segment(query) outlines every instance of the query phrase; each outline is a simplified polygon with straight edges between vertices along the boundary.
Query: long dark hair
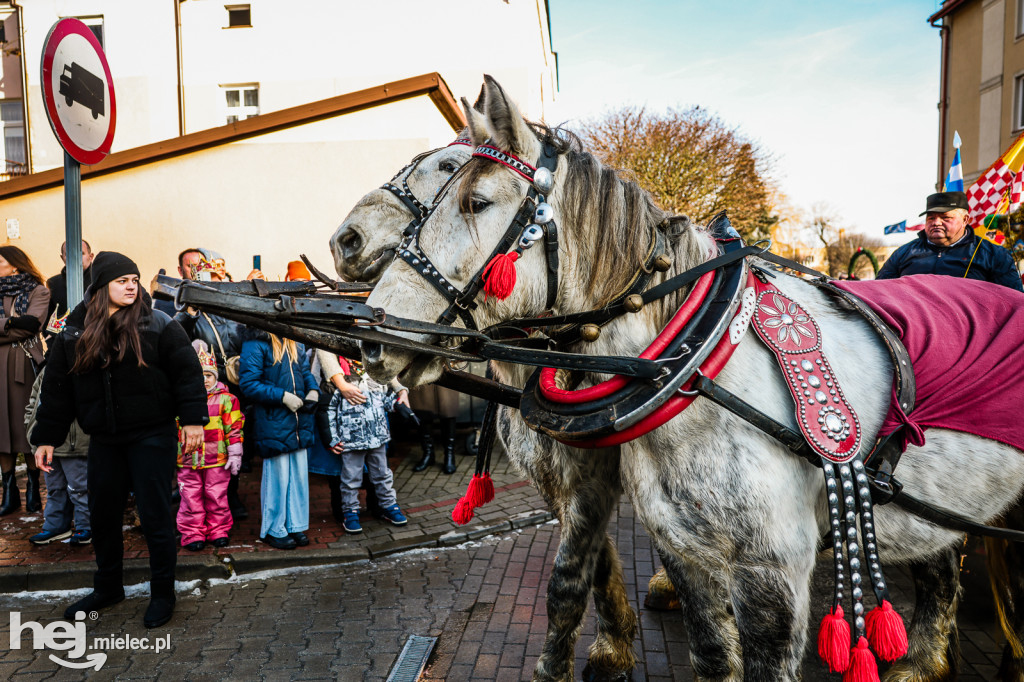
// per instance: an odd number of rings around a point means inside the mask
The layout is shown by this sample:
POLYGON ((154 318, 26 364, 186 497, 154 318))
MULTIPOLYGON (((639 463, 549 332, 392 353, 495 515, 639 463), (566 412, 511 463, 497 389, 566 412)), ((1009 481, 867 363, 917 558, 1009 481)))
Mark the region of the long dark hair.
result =
POLYGON ((2 257, 20 273, 28 274, 39 284, 45 284, 45 280, 39 271, 26 253, 18 247, 11 245, 0 246, 0 257, 2 257))
POLYGON ((84 374, 96 368, 105 369, 112 365, 123 361, 129 347, 136 357, 140 368, 146 366, 143 356, 139 327, 143 317, 151 314, 139 295, 133 303, 117 310, 112 315, 108 314, 110 302, 108 287, 105 286, 93 292, 86 308, 85 327, 81 339, 77 345, 76 359, 71 369, 73 373, 84 374))

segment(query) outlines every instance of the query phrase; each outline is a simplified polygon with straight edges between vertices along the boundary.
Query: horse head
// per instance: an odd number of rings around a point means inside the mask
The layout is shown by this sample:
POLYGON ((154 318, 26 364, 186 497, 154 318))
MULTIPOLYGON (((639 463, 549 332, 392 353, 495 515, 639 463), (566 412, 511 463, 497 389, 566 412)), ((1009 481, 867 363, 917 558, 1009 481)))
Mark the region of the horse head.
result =
POLYGON ((402 232, 411 221, 421 217, 430 204, 428 199, 433 197, 439 187, 470 159, 471 148, 465 144, 469 132, 464 130, 453 143, 448 146, 419 155, 386 185, 368 193, 357 203, 331 237, 330 244, 338 275, 347 281, 375 282, 393 258, 395 249, 401 240, 402 232), (405 203, 394 190, 387 189, 388 185, 411 194, 412 205, 405 203))
MULTIPOLYGON (((461 319, 454 324, 485 328, 513 318, 537 316, 546 312, 572 312, 601 305, 616 296, 641 267, 655 237, 654 231, 671 223, 670 216, 656 207, 648 193, 583 151, 573 135, 527 122, 499 84, 486 76, 481 113, 463 101, 475 155, 442 189, 417 234, 404 244, 367 301, 395 316, 450 323, 457 314, 461 319), (503 264, 507 275, 509 259, 514 265, 515 283, 509 291, 495 292, 483 285, 490 262, 516 253, 503 264), (553 291, 547 247, 547 230, 545 219, 535 211, 538 204, 547 204, 557 226, 557 282, 553 291), (544 157, 554 173, 542 181, 535 180, 534 169, 544 157)), ((363 349, 365 364, 372 375, 388 379, 401 372, 405 385, 431 382, 440 375, 442 361, 368 343, 363 349)), ((430 336, 408 334, 417 341, 435 342, 430 336)))

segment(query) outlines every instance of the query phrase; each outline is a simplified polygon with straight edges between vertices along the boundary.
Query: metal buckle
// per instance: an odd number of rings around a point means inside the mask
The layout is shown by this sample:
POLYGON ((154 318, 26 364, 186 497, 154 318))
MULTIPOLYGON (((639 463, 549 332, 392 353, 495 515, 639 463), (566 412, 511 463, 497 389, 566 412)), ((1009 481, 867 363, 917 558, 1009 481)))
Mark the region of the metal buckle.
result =
MULTIPOLYGON (((691 390, 687 391, 681 387, 675 392, 679 395, 686 397, 696 397, 700 395, 700 390, 691 390)), ((703 378, 707 378, 703 373, 698 367, 693 376, 694 377, 698 376, 703 378)))

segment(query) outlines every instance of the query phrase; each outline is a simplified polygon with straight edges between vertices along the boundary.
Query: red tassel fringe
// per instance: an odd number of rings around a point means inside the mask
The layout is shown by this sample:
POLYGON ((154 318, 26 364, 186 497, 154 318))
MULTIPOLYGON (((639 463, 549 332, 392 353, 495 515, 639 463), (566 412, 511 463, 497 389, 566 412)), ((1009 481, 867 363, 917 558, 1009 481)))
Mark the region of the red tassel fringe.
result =
POLYGON ((452 513, 452 520, 458 525, 464 525, 473 519, 473 507, 469 505, 465 497, 462 497, 457 503, 452 513))
POLYGON ((483 289, 486 297, 490 295, 502 300, 508 297, 512 292, 516 283, 517 275, 515 264, 519 257, 519 252, 513 251, 508 253, 498 254, 486 265, 482 275, 485 281, 483 289))
POLYGON ((493 500, 495 495, 493 482, 488 471, 481 474, 474 474, 467 488, 466 494, 458 501, 452 513, 452 520, 459 525, 464 525, 473 519, 475 509, 493 500))
POLYGON ((850 653, 850 664, 843 676, 843 682, 880 682, 877 664, 874 654, 868 647, 868 642, 864 637, 860 637, 856 645, 850 653))
POLYGON ((845 619, 842 607, 838 606, 824 617, 819 628, 818 639, 818 655, 829 668, 830 672, 839 673, 845 672, 850 667, 850 646, 851 632, 849 624, 845 619))
POLYGON ((871 610, 866 616, 865 621, 867 637, 871 647, 883 661, 892 662, 905 655, 908 650, 908 639, 903 619, 893 608, 889 601, 883 600, 881 605, 871 610))
POLYGON ((495 495, 494 485, 489 472, 485 472, 482 476, 482 491, 483 495, 481 504, 485 504, 488 503, 494 499, 495 495))

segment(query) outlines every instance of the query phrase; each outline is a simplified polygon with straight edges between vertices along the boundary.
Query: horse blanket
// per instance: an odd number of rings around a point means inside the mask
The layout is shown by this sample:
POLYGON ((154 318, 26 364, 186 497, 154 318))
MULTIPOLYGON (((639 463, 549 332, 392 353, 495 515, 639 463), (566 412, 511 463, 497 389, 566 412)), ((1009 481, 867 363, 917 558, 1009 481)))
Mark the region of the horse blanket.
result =
POLYGON ((834 282, 837 286, 861 298, 899 335, 911 358, 916 382, 916 406, 909 416, 902 411, 894 396, 879 436, 888 435, 904 424, 906 428, 896 435, 905 450, 908 443, 920 446, 925 442, 924 428, 938 427, 970 433, 1024 450, 1024 433, 1016 412, 1024 406, 1024 383, 1020 375, 1024 368, 1024 294, 993 283, 938 275, 913 275, 891 280, 834 282))

